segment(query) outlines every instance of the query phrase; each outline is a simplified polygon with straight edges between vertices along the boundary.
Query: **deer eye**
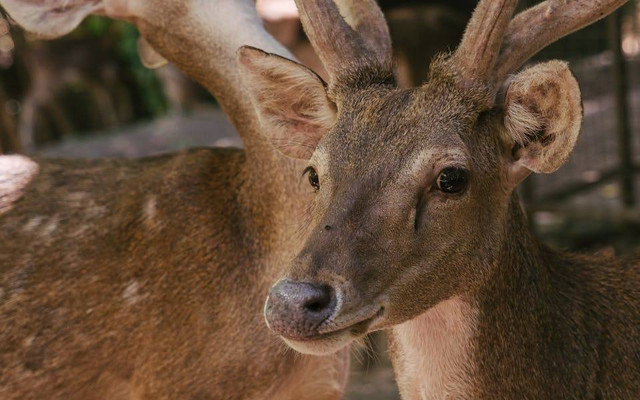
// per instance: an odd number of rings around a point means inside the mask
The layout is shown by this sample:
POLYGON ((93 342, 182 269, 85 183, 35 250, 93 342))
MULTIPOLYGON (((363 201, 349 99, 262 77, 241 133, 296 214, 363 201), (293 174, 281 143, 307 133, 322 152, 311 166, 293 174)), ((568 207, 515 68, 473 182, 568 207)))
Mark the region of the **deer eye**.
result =
POLYGON ((453 194, 462 192, 467 186, 468 180, 468 173, 465 169, 453 167, 451 167, 443 170, 440 174, 437 180, 437 185, 438 189, 445 193, 453 194))
POLYGON ((312 167, 307 167, 305 170, 306 175, 307 173, 308 179, 310 184, 316 191, 320 189, 320 187, 319 178, 316 170, 312 167))

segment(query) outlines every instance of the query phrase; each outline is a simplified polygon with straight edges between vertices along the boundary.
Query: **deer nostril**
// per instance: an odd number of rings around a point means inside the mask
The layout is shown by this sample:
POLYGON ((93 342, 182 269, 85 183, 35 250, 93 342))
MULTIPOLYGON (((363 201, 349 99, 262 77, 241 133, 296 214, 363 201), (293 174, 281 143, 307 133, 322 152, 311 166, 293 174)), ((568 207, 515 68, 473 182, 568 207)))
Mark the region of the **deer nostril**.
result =
POLYGON ((314 312, 320 311, 324 308, 324 304, 321 302, 313 302, 306 305, 306 309, 309 311, 314 312))
POLYGON ((280 282, 271 289, 265 310, 265 316, 271 329, 287 337, 308 337, 314 335, 318 326, 333 315, 337 307, 337 299, 334 289, 328 285, 322 285, 303 282, 296 282, 284 280, 280 282))
POLYGON ((310 286, 306 296, 308 296, 305 302, 303 303, 302 308, 306 311, 313 313, 321 313, 325 311, 331 304, 332 300, 331 289, 327 285, 323 286, 310 286))

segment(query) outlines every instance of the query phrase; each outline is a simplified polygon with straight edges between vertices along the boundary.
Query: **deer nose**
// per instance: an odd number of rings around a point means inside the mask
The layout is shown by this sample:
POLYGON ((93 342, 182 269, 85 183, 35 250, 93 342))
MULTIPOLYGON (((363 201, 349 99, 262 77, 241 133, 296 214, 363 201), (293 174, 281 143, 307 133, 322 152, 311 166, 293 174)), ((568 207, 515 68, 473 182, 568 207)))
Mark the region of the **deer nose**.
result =
POLYGON ((318 326, 332 315, 336 308, 336 302, 335 292, 329 285, 319 285, 303 282, 296 282, 284 280, 276 284, 270 291, 265 310, 265 316, 269 326, 272 330, 284 337, 299 340, 309 339, 316 335, 318 326))

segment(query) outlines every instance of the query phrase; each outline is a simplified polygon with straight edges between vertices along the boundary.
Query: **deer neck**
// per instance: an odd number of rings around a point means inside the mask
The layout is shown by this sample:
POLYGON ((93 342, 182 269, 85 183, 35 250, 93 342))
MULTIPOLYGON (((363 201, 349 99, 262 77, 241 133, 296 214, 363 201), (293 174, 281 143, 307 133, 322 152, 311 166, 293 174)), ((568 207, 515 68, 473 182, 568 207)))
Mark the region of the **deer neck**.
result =
POLYGON ((394 327, 390 337, 390 348, 398 383, 403 399, 418 400, 453 398, 466 398, 470 390, 469 384, 473 371, 471 356, 471 348, 477 325, 477 308, 459 296, 440 303, 416 318, 394 327))
POLYGON ((529 231, 527 219, 520 205, 518 198, 514 195, 510 204, 506 227, 504 231, 503 240, 494 262, 491 275, 474 295, 475 302, 481 314, 480 318, 492 314, 521 320, 525 314, 530 317, 536 316, 535 310, 547 307, 547 303, 554 297, 556 285, 554 273, 557 264, 562 263, 560 254, 553 251, 543 244, 529 231), (506 313, 507 307, 511 308, 510 312, 506 313))
POLYGON ((475 296, 481 304, 486 298, 500 297, 518 298, 529 295, 542 296, 551 286, 551 272, 550 263, 554 263, 554 253, 541 243, 531 232, 528 226, 528 221, 520 204, 518 197, 514 194, 511 199, 506 220, 506 225, 503 231, 502 241, 499 245, 492 268, 492 273, 485 283, 481 286, 475 296))
POLYGON ((478 321, 472 347, 475 364, 484 366, 478 369, 474 381, 474 397, 481 398, 495 396, 499 398, 559 398, 568 387, 578 391, 587 380, 574 381, 576 376, 593 361, 593 349, 598 348, 599 334, 590 315, 588 294, 591 277, 583 275, 584 282, 576 282, 575 274, 584 268, 572 256, 553 251, 540 242, 529 232, 526 219, 515 197, 511 207, 502 248, 496 260, 493 274, 475 296, 478 321), (588 360, 579 358, 588 353, 588 360), (554 382, 564 382, 554 387, 554 382))
POLYGON ((515 194, 509 207, 508 224, 504 236, 504 241, 493 265, 493 275, 477 290, 472 293, 454 297, 439 303, 419 316, 393 328, 390 341, 391 354, 398 378, 398 382, 403 398, 412 399, 472 398, 477 391, 479 373, 477 365, 485 365, 479 361, 483 356, 479 348, 486 345, 483 341, 487 331, 491 331, 499 319, 505 319, 498 324, 516 324, 523 309, 516 307, 507 313, 500 309, 505 303, 516 304, 522 301, 528 304, 544 301, 546 292, 550 287, 550 280, 545 263, 544 251, 528 229, 527 222, 515 194))

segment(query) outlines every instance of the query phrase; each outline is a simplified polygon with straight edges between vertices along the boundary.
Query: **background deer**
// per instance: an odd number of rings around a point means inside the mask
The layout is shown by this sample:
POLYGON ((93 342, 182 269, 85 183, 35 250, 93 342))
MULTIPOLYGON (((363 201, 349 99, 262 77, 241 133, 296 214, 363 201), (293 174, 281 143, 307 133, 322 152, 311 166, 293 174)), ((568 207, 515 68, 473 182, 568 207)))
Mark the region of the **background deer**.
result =
POLYGON ((578 138, 582 116, 579 88, 566 63, 555 61, 538 64, 511 76, 530 57, 550 43, 616 10, 625 0, 595 1, 546 1, 513 17, 516 0, 481 0, 456 52, 437 57, 431 64, 429 81, 421 88, 396 89, 389 36, 383 18, 360 20, 347 25, 332 0, 298 1, 302 22, 330 77, 328 85, 304 67, 276 55, 245 46, 239 53, 242 75, 273 144, 288 156, 307 161, 306 176, 315 192, 308 240, 284 276, 271 290, 264 311, 269 324, 291 347, 305 354, 330 354, 373 330, 390 330, 392 356, 403 398, 414 399, 471 398, 512 399, 569 398, 581 399, 636 398, 640 392, 640 270, 637 260, 561 253, 543 245, 530 234, 514 188, 532 172, 551 173, 565 162, 578 138))
MULTIPOLYGON (((37 1, 1 0, 0 4, 25 28, 49 37, 65 34, 90 12, 133 21, 147 40, 160 54, 207 87, 216 97, 243 139, 246 150, 201 149, 136 161, 116 160, 76 161, 33 159, 17 156, 0 156, 0 399, 337 399, 344 387, 348 363, 347 350, 321 357, 300 356, 289 350, 265 325, 262 312, 266 293, 302 245, 303 236, 295 222, 309 204, 313 192, 299 182, 304 163, 285 158, 275 151, 263 132, 271 126, 261 124, 236 68, 236 50, 247 43, 286 57, 291 55, 265 32, 251 0, 185 1, 174 0, 138 1, 37 1)), ((343 1, 344 10, 367 21, 378 13, 371 3, 343 1)), ((310 99, 299 95, 289 110, 305 112, 310 99)), ((365 36, 376 33, 363 29, 363 40, 376 40, 365 36)), ((313 120, 314 115, 300 115, 301 121, 313 120)))

